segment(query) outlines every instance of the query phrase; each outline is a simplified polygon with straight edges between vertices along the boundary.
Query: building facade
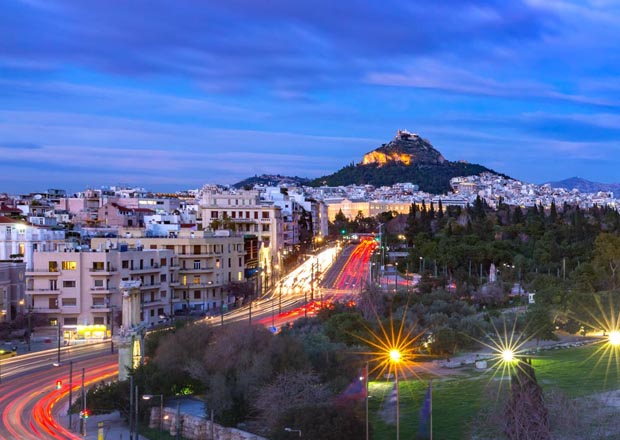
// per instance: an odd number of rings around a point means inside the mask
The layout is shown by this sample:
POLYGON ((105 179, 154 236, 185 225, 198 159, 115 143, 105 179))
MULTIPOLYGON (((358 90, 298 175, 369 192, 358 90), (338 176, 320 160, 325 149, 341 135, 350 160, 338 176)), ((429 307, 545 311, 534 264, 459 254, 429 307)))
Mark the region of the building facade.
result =
POLYGON ((26 282, 25 277, 26 264, 19 261, 0 261, 0 322, 15 320, 16 315, 24 310, 25 299, 24 295, 26 282))
MULTIPOLYGON (((234 235, 225 230, 214 233, 181 229, 176 237, 155 237, 139 235, 139 231, 133 230, 131 234, 124 234, 122 241, 132 246, 140 245, 149 250, 169 250, 177 257, 178 278, 171 284, 172 296, 171 314, 193 311, 208 313, 221 310, 221 307, 231 305, 236 299, 230 295, 229 286, 233 283, 245 282, 245 255, 243 235, 234 235)), ((110 240, 103 238, 92 238, 91 247, 109 246, 110 240)))
POLYGON ((60 323, 65 339, 85 337, 102 338, 123 324, 120 320, 122 301, 122 294, 119 288, 121 281, 140 281, 141 320, 150 325, 163 321, 172 309, 172 296, 171 285, 178 281, 178 262, 173 251, 163 249, 147 250, 139 246, 132 248, 125 245, 114 248, 106 248, 58 252, 34 252, 33 270, 27 271, 26 292, 28 296, 27 307, 32 312, 44 315, 52 326, 60 323))

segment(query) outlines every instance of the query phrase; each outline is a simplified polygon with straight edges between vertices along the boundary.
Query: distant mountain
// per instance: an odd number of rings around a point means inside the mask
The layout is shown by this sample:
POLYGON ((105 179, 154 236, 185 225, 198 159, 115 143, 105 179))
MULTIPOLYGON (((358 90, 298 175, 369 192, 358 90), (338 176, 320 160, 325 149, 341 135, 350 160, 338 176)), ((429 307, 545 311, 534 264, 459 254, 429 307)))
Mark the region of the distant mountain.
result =
POLYGON ((546 182, 555 188, 564 188, 568 190, 577 189, 581 192, 588 193, 596 193, 600 191, 608 192, 612 191, 615 197, 620 196, 620 183, 614 183, 608 184, 589 181, 578 177, 572 177, 561 181, 551 182, 546 182))
POLYGON ((355 184, 370 184, 376 186, 389 186, 395 183, 410 182, 418 185, 420 190, 436 194, 450 192, 450 187, 449 183, 451 178, 461 176, 478 175, 484 172, 499 174, 481 165, 447 161, 439 151, 428 141, 415 134, 400 129, 393 140, 364 155, 361 163, 349 165, 333 174, 315 179, 309 183, 312 187, 322 185, 337 186, 355 184))
POLYGON ((273 186, 277 186, 286 184, 291 185, 300 186, 309 184, 310 179, 295 176, 293 177, 279 175, 269 175, 263 174, 263 175, 251 177, 243 180, 232 185, 232 186, 236 188, 253 187, 254 185, 273 186))

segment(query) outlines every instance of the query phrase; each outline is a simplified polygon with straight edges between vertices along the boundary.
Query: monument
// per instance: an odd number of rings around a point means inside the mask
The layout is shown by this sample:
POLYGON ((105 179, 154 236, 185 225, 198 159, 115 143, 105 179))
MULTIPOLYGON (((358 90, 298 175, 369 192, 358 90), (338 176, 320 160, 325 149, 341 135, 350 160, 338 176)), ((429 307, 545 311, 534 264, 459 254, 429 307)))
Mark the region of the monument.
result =
POLYGON ((137 280, 121 281, 119 287, 122 293, 122 323, 119 336, 119 380, 127 380, 130 371, 142 364, 144 336, 146 326, 141 320, 140 297, 140 291, 141 281, 137 280))

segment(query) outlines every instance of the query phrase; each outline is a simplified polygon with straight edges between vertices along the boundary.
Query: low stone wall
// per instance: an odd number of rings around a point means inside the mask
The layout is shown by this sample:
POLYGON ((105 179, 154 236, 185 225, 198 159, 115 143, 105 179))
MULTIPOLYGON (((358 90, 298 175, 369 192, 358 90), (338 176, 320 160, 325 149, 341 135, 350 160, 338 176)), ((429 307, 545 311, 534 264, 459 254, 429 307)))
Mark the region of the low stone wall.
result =
POLYGON ((211 440, 267 440, 267 439, 238 429, 225 427, 217 424, 212 424, 210 420, 188 414, 179 414, 179 419, 177 422, 177 411, 172 408, 163 408, 163 419, 160 419, 160 407, 153 407, 151 411, 149 425, 150 428, 158 428, 161 420, 164 431, 168 431, 170 435, 175 436, 178 428, 181 437, 185 439, 192 440, 204 439, 211 440))

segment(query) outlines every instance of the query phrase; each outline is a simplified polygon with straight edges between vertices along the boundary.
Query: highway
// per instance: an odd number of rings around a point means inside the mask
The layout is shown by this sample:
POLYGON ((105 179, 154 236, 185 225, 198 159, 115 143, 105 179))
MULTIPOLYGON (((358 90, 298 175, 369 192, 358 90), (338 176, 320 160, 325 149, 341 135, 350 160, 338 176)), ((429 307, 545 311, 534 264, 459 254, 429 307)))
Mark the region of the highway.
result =
MULTIPOLYGON (((55 368, 48 363, 46 368, 31 368, 33 360, 17 357, 18 364, 24 364, 25 368, 23 373, 14 371, 11 379, 5 379, 0 385, 0 412, 2 419, 0 426, 0 440, 31 439, 78 439, 83 438, 55 421, 52 415, 59 405, 63 405, 65 412, 69 390, 69 361, 55 368), (61 389, 56 389, 56 380, 62 381, 61 389)), ((92 358, 92 353, 72 356, 73 372, 72 386, 74 399, 78 394, 81 384, 81 371, 85 369, 85 386, 115 377, 118 373, 118 354, 105 353, 92 358)), ((78 419, 78 415, 72 417, 75 423, 78 419)), ((48 353, 40 353, 44 358, 48 353)))

